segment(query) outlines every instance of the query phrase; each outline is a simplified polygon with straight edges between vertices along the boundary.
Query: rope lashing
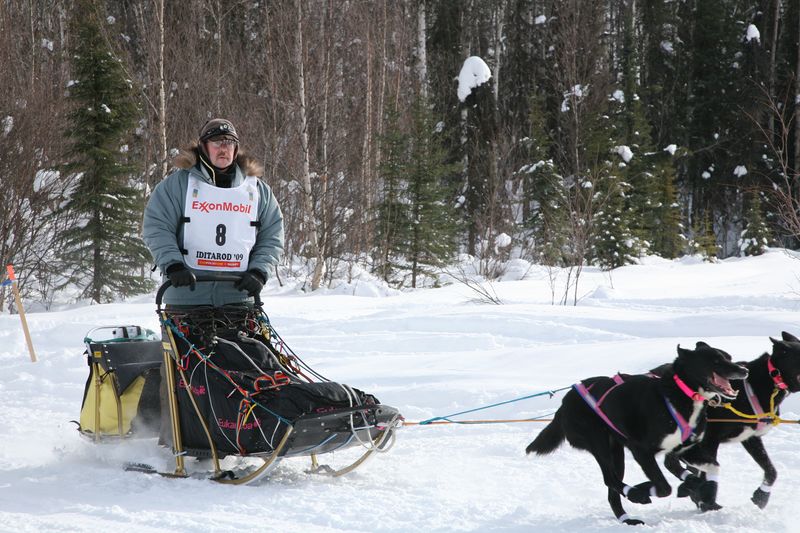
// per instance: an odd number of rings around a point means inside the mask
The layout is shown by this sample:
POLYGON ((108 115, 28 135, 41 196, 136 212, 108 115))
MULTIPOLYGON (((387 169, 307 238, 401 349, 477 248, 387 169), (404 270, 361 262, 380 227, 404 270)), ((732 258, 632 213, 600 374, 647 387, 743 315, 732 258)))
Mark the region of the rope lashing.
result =
MULTIPOLYGON (((499 423, 500 421, 483 420, 475 421, 454 421, 449 419, 452 417, 479 411, 532 398, 547 395, 552 398, 558 392, 572 388, 568 386, 557 389, 545 391, 488 405, 451 414, 432 418, 418 422, 419 423, 403 422, 407 425, 430 425, 440 423, 447 423, 464 424, 471 423, 475 424, 488 423, 499 423)), ((535 419, 515 420, 513 421, 545 421, 544 420, 535 419)))

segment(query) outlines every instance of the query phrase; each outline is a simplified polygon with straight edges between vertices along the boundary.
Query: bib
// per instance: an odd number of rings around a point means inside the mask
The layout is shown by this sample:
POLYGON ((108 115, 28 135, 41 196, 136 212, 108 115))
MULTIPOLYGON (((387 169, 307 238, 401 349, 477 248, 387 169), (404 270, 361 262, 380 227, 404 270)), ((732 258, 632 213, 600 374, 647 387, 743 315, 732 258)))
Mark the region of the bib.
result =
POLYGON ((249 254, 256 241, 259 198, 257 178, 247 177, 239 187, 219 188, 189 175, 184 210, 183 242, 186 253, 185 262, 191 269, 230 272, 246 271, 249 263, 249 254))

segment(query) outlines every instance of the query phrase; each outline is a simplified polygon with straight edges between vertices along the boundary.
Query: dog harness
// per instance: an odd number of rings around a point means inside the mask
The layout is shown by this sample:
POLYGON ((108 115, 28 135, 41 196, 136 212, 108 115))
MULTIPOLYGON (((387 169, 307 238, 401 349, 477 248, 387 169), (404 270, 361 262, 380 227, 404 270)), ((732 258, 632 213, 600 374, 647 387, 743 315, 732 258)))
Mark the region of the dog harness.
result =
MULTIPOLYGON (((764 411, 755 392, 749 382, 745 378, 744 383, 744 390, 753 412, 753 417, 760 417, 764 416, 764 418, 759 418, 755 427, 756 431, 766 428, 769 424, 769 419, 774 426, 776 419, 776 415, 774 407, 774 399, 778 392, 787 390, 788 386, 784 381, 780 372, 771 362, 771 358, 767 358, 767 370, 775 385, 774 391, 770 400, 770 413, 764 411)), ((749 415, 741 415, 751 419, 749 415)))
MULTIPOLYGON (((675 408, 665 395, 664 397, 665 403, 670 414, 673 418, 681 432, 681 444, 692 438, 695 432, 696 426, 692 426, 675 408)), ((680 390, 695 402, 701 402, 706 399, 698 392, 691 389, 677 374, 673 374, 673 379, 680 390)))
MULTIPOLYGON (((764 413, 756 394, 747 380, 744 380, 744 387, 747 398, 753 411, 754 415, 758 415, 764 413)), ((756 431, 759 431, 767 427, 767 423, 761 419, 759 419, 756 425, 756 431)))
POLYGON ((784 381, 780 372, 772 363, 771 358, 767 358, 767 367, 769 374, 773 380, 777 388, 784 390, 788 389, 788 385, 784 381))
MULTIPOLYGON (((595 413, 610 427, 622 437, 627 439, 627 437, 608 417, 601 409, 602 404, 609 393, 621 384, 624 380, 618 373, 613 378, 615 385, 610 388, 597 400, 592 396, 590 391, 593 386, 587 387, 581 382, 574 384, 573 387, 595 413)), ((689 440, 694 436, 696 427, 690 424, 675 408, 665 395, 664 400, 668 411, 680 430, 681 436, 681 444, 689 440)), ((673 379, 680 390, 694 401, 703 401, 706 399, 697 392, 693 390, 675 374, 673 379)), ((653 374, 651 377, 659 377, 653 374)))
POLYGON ((680 430, 681 434, 681 443, 685 443, 687 440, 691 439, 694 434, 696 427, 687 422, 683 416, 677 411, 665 395, 664 400, 668 411, 680 430))
POLYGON ((573 385, 573 387, 580 396, 589 406, 607 425, 624 438, 627 439, 627 436, 620 430, 616 426, 601 409, 601 405, 609 393, 617 387, 624 381, 620 375, 616 374, 613 378, 615 385, 610 388, 597 400, 593 397, 590 391, 593 385, 587 388, 582 381, 573 385))

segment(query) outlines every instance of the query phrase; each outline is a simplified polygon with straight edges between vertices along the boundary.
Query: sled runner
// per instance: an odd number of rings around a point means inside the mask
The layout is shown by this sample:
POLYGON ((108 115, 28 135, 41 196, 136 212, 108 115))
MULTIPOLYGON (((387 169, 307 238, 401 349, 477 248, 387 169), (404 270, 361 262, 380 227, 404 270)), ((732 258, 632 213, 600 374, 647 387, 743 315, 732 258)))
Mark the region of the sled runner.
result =
POLYGON ((161 343, 155 332, 136 326, 126 326, 96 327, 87 333, 85 339, 87 362, 90 369, 89 376, 86 383, 78 426, 81 434, 95 441, 135 436, 152 437, 158 432, 160 414, 159 395, 160 378, 159 371, 163 358, 161 343))
MULTIPOLYGON (((163 295, 172 284, 168 281, 158 289, 156 297, 157 312, 162 325, 162 411, 161 442, 172 447, 176 463, 174 472, 166 475, 178 477, 188 476, 184 457, 211 458, 214 470, 212 479, 222 483, 242 484, 254 481, 266 474, 281 457, 311 456, 313 471, 341 475, 354 469, 376 452, 388 450, 394 439, 394 433, 402 418, 397 409, 382 404, 372 396, 349 386, 329 381, 305 364, 283 341, 271 326, 258 295, 254 305, 242 305, 183 307, 162 306, 163 295), (364 446, 365 452, 349 466, 336 470, 317 464, 316 455, 355 446, 364 446), (260 465, 242 473, 223 471, 219 461, 226 456, 252 457, 261 460, 260 465)), ((198 282, 232 282, 240 279, 235 273, 198 276, 198 282)))

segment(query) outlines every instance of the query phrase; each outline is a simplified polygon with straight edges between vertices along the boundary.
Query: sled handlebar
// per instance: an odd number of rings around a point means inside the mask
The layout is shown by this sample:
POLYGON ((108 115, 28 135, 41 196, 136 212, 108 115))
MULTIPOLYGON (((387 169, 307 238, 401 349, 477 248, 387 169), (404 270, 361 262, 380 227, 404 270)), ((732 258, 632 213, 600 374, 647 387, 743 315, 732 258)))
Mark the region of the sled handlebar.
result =
MULTIPOLYGON (((205 273, 196 275, 196 283, 209 282, 238 282, 242 277, 242 273, 205 273)), ((155 302, 158 308, 161 308, 163 297, 167 289, 172 286, 171 280, 167 279, 159 288, 156 294, 155 302)), ((256 307, 260 308, 263 304, 259 294, 253 295, 256 307)))

